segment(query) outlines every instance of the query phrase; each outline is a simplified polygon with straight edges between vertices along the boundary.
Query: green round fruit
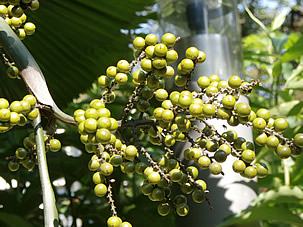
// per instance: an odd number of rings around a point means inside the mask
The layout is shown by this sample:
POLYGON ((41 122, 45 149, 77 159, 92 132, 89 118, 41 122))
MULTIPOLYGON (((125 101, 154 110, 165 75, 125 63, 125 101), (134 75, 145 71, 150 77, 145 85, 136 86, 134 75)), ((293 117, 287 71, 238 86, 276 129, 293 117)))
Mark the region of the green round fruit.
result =
POLYGON ((175 45, 176 39, 177 39, 175 35, 171 33, 166 33, 161 37, 161 41, 166 45, 169 47, 171 47, 175 45))
POLYGON ((283 145, 279 144, 276 149, 276 152, 278 156, 282 159, 286 159, 286 158, 290 157, 291 153, 291 150, 289 146, 287 145, 283 145))
POLYGON ((102 197, 106 195, 107 193, 107 188, 105 184, 100 183, 96 185, 94 189, 95 195, 99 197, 102 197))
POLYGON ((110 227, 121 227, 122 222, 121 218, 120 218, 116 216, 111 216, 113 217, 108 218, 107 222, 107 226, 110 227))
POLYGON ((177 215, 183 217, 187 215, 188 215, 189 211, 189 206, 187 204, 183 203, 184 204, 181 204, 176 207, 176 211, 177 215))
POLYGON ((96 131, 97 127, 97 120, 92 118, 89 118, 85 120, 84 123, 84 128, 87 133, 94 133, 96 131))
POLYGON ((125 157, 126 159, 131 161, 135 159, 134 158, 138 156, 138 151, 136 147, 132 145, 130 145, 126 147, 125 152, 124 151, 125 157))
POLYGON ((0 98, 0 109, 7 109, 9 106, 9 102, 4 98, 0 98))
POLYGON ((210 74, 209 78, 211 81, 212 82, 219 82, 221 80, 219 76, 215 74, 211 75, 210 74))
POLYGON ((241 86, 242 82, 242 79, 238 76, 235 75, 231 76, 228 80, 228 84, 230 87, 236 89, 234 88, 239 88, 241 86))
POLYGON ((151 194, 152 201, 160 201, 164 200, 165 197, 165 193, 163 189, 159 188, 155 188, 155 190, 154 188, 151 194))
POLYGON ((162 58, 154 58, 156 59, 152 60, 152 65, 155 69, 160 70, 164 70, 162 69, 166 68, 167 64, 166 60, 162 58))
POLYGON ((15 66, 11 66, 7 69, 7 73, 8 77, 13 78, 13 79, 18 77, 19 75, 19 69, 15 66))
POLYGON ((203 112, 203 104, 194 103, 189 106, 189 111, 192 116, 198 116, 202 114, 203 112))
POLYGON ((235 160, 232 167, 233 169, 236 173, 243 173, 246 168, 246 165, 244 161, 240 160, 236 160, 236 162, 235 160))
POLYGON ((152 184, 156 184, 160 182, 161 178, 160 174, 157 172, 153 171, 149 174, 148 174, 147 178, 150 183, 152 184))
POLYGON ((206 197, 205 198, 205 193, 202 191, 198 189, 195 189, 192 194, 192 200, 196 203, 201 203, 205 201, 206 197))
POLYGON ((267 141, 267 143, 266 143, 268 147, 275 148, 279 145, 279 140, 276 136, 272 135, 270 136, 268 136, 267 141))
POLYGON ((288 121, 286 119, 282 118, 277 118, 274 122, 274 126, 275 130, 279 132, 282 131, 284 131, 287 127, 288 129, 288 121))
POLYGON ((174 118, 174 114, 172 110, 168 110, 164 109, 162 113, 161 118, 163 121, 169 122, 173 120, 174 118))
POLYGON ((251 150, 247 149, 248 150, 244 150, 241 155, 242 160, 246 162, 247 163, 251 163, 255 158, 255 152, 251 150))
POLYGON ((198 160, 198 164, 201 169, 207 169, 211 163, 211 161, 209 157, 205 156, 201 156, 198 160))
POLYGON ((170 212, 170 205, 167 203, 160 203, 157 208, 158 214, 162 216, 167 216, 170 212))
POLYGON ((209 167, 210 172, 214 175, 217 175, 222 173, 222 168, 221 164, 214 162, 210 164, 209 167))
POLYGON ((198 63, 203 63, 206 59, 206 55, 203 51, 199 51, 199 54, 197 59, 198 63))
POLYGON ((193 70, 195 65, 194 66, 194 62, 190 59, 185 58, 185 60, 184 58, 181 62, 181 66, 182 70, 186 71, 184 72, 189 72, 193 70))
POLYGON ((154 57, 154 51, 155 47, 153 45, 151 46, 147 46, 145 49, 146 56, 151 59, 152 58, 154 57))
POLYGON ((258 145, 263 146, 267 144, 267 141, 268 137, 266 133, 261 133, 263 134, 258 135, 255 140, 255 141, 258 145))
POLYGON ((120 60, 119 62, 118 60, 117 67, 117 68, 119 72, 128 73, 130 69, 130 65, 128 61, 124 60, 120 60))
POLYGON ((108 129, 102 128, 100 129, 98 129, 96 133, 97 142, 98 141, 102 143, 108 143, 111 139, 111 133, 108 129))
POLYGON ((31 35, 35 33, 36 28, 35 24, 31 23, 32 22, 27 22, 27 24, 26 22, 24 26, 24 30, 26 34, 27 35, 31 35))
POLYGON ((145 39, 144 39, 141 37, 137 37, 133 40, 133 44, 134 48, 140 50, 144 48, 145 46, 145 39))
POLYGON ((198 86, 203 89, 207 88, 210 84, 211 82, 209 78, 205 76, 200 76, 197 81, 198 86))
POLYGON ((266 126, 267 125, 265 120, 262 118, 258 117, 254 119, 252 123, 254 128, 258 129, 259 130, 263 130, 266 126))
POLYGON ((163 101, 167 99, 168 97, 168 92, 164 89, 159 89, 154 92, 155 94, 155 98, 159 101, 163 101))
POLYGON ((198 169, 196 167, 192 166, 188 166, 186 169, 186 172, 194 179, 196 179, 198 177, 199 173, 198 169))
POLYGON ((199 54, 199 50, 195 47, 190 47, 186 49, 186 58, 193 60, 196 60, 198 58, 199 54))
POLYGON ((216 151, 214 155, 214 159, 218 162, 222 163, 222 162, 226 161, 227 157, 227 155, 224 151, 220 150, 216 151))
POLYGON ((229 109, 233 109, 236 103, 236 100, 234 96, 232 95, 225 95, 222 99, 222 103, 225 108, 229 109))
POLYGON ((168 49, 166 45, 162 43, 158 43, 160 44, 156 44, 154 50, 154 54, 159 57, 165 57, 167 53, 168 49))
POLYGON ((258 109, 256 113, 257 117, 263 118, 265 121, 269 120, 270 116, 270 111, 264 108, 259 108, 261 109, 258 109))
POLYGON ((127 74, 123 73, 117 73, 115 77, 115 82, 118 82, 116 83, 122 85, 127 83, 128 79, 128 78, 127 74))
POLYGON ((157 44, 158 40, 158 37, 154 34, 150 34, 146 35, 145 39, 145 43, 148 45, 153 45, 157 44))
POLYGON ((56 152, 60 150, 61 148, 61 142, 57 139, 50 139, 49 143, 49 147, 52 152, 56 152))
POLYGON ((171 64, 172 63, 176 62, 178 59, 178 55, 177 51, 173 50, 168 50, 166 54, 166 58, 167 62, 171 64))
POLYGON ((195 181, 196 185, 198 188, 199 189, 204 192, 207 188, 207 185, 205 181, 200 179, 195 181))
POLYGON ((244 176, 251 179, 252 178, 256 177, 257 175, 257 170, 256 168, 252 166, 248 166, 244 171, 244 176))
POLYGON ((100 172, 96 172, 94 173, 92 178, 94 183, 96 184, 100 184, 105 182, 105 178, 100 172))
POLYGON ((106 162, 105 162, 101 164, 100 167, 100 171, 102 175, 106 176, 110 176, 113 172, 113 170, 114 170, 112 165, 110 163, 106 162))
POLYGON ((18 162, 13 161, 9 161, 8 165, 8 169, 13 172, 18 171, 20 166, 18 162))
POLYGON ((132 227, 132 225, 128 222, 124 222, 118 227, 132 227))
POLYGON ((262 178, 267 176, 268 174, 268 170, 267 166, 263 163, 258 163, 256 164, 257 176, 260 178, 262 178))
POLYGON ((11 114, 10 110, 8 109, 0 109, 0 121, 4 122, 8 122, 10 120, 11 114))
POLYGON ((154 186, 153 185, 148 183, 144 183, 141 187, 141 191, 144 195, 148 195, 151 194, 154 188, 154 186))
POLYGON ((244 117, 249 115, 251 111, 251 107, 246 103, 240 102, 235 105, 235 110, 239 116, 244 117))
POLYGON ((295 135, 293 141, 295 145, 301 148, 303 147, 303 133, 299 133, 295 135))
POLYGON ((204 115, 208 116, 206 117, 211 117, 215 115, 216 111, 216 106, 212 104, 204 104, 203 107, 203 111, 204 115))
POLYGON ((27 151, 25 148, 17 148, 15 152, 15 154, 16 158, 22 160, 26 158, 28 152, 27 151))

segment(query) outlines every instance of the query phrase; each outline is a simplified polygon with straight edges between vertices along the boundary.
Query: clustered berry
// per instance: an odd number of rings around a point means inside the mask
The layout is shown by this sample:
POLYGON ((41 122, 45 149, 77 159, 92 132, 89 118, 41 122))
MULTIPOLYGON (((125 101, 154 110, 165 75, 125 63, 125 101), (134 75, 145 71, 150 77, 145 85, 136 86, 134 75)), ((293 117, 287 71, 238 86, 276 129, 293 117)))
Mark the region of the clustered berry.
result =
POLYGON ((25 13, 28 9, 32 11, 34 11, 38 9, 40 4, 38 0, 0 0, 0 16, 4 18, 5 20, 11 27, 16 33, 21 40, 22 40, 27 36, 31 35, 35 32, 36 28, 35 24, 31 22, 25 22, 27 21, 27 17, 25 13))
POLYGON ((38 108, 34 107, 36 106, 36 98, 32 95, 27 95, 20 101, 14 101, 10 103, 9 103, 7 99, 3 98, 0 98, 0 133, 3 133, 8 131, 17 125, 19 126, 23 126, 29 122, 33 120, 38 116, 39 112, 38 108))
MULTIPOLYGON (((13 172, 18 171, 20 167, 20 164, 26 169, 29 171, 33 171, 37 162, 37 155, 35 137, 34 133, 31 133, 31 134, 23 139, 23 147, 20 147, 16 149, 14 156, 8 157, 6 158, 9 160, 8 165, 9 170, 13 172)), ((59 140, 45 134, 44 136, 44 140, 46 145, 46 152, 49 151, 56 152, 60 150, 61 148, 61 143, 59 140)))
POLYGON ((206 195, 208 191, 206 182, 199 178, 199 170, 209 170, 213 175, 223 174, 221 163, 231 156, 236 157, 231 167, 234 171, 247 178, 264 177, 268 174, 268 167, 263 163, 256 162, 256 157, 254 143, 241 137, 233 129, 220 134, 207 120, 214 118, 225 120, 227 125, 234 126, 241 124, 249 126, 257 130, 258 134, 255 140, 257 145, 266 146, 273 149, 279 158, 286 158, 301 153, 303 145, 303 134, 299 133, 292 139, 285 138, 282 133, 288 126, 287 120, 283 118, 272 118, 269 111, 265 109, 253 111, 248 103, 239 101, 240 96, 248 94, 259 83, 256 81, 246 82, 236 75, 231 75, 227 81, 223 80, 217 75, 201 76, 195 81, 191 81, 196 64, 203 63, 206 59, 205 53, 195 47, 190 47, 186 50, 184 58, 177 63, 179 56, 173 45, 179 40, 174 34, 166 33, 159 39, 155 34, 149 34, 145 37, 136 37, 133 41, 136 59, 131 62, 120 60, 116 65, 107 68, 105 74, 98 77, 98 84, 103 90, 102 97, 91 101, 88 107, 76 110, 73 117, 77 123, 81 141, 85 146, 86 151, 92 155, 87 167, 93 172, 94 191, 97 197, 107 197, 112 213, 106 224, 111 227, 132 226, 127 222, 123 222, 117 215, 111 189, 114 182, 113 174, 116 170, 126 174, 137 174, 142 176, 141 192, 151 200, 158 203, 158 212, 162 217, 174 212, 180 216, 186 216, 190 210, 187 201, 189 195, 195 203, 201 203, 207 199, 206 195), (121 115, 121 119, 114 119, 107 104, 115 100, 117 87, 128 83, 129 80, 135 88, 121 115), (192 145, 184 151, 184 158, 187 164, 177 158, 173 148, 175 144, 188 142, 192 145), (172 78, 179 89, 167 91, 165 81, 172 78), (194 91, 188 90, 189 83, 194 84, 200 89, 194 91), (125 139, 127 129, 131 129, 132 138, 125 139), (147 147, 158 147, 159 154, 150 151, 147 147), (177 64, 176 70, 171 64, 177 64), (194 131, 196 135, 192 136, 194 131))

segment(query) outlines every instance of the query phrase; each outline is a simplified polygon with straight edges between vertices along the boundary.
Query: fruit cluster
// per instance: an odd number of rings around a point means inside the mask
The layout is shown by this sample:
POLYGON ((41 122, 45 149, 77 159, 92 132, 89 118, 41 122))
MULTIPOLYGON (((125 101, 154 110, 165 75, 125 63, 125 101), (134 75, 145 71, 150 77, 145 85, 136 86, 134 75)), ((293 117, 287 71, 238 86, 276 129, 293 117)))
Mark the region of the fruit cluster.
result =
POLYGON ((207 121, 212 118, 224 120, 227 125, 234 126, 241 124, 254 128, 258 133, 256 140, 257 145, 266 146, 274 149, 279 158, 284 158, 301 153, 303 145, 303 134, 299 133, 292 139, 285 138, 282 133, 288 126, 287 120, 283 118, 273 119, 267 109, 252 110, 249 104, 239 100, 240 96, 249 94, 258 81, 245 82, 237 75, 230 76, 228 80, 221 80, 218 75, 201 76, 195 81, 191 81, 196 64, 204 62, 207 56, 195 47, 189 47, 185 53, 185 57, 177 64, 176 71, 172 66, 179 58, 177 51, 173 49, 178 38, 169 32, 161 36, 161 43, 156 35, 150 34, 145 37, 136 37, 133 42, 136 59, 130 63, 125 60, 118 61, 117 65, 108 67, 105 74, 98 78, 98 84, 104 91, 100 99, 93 99, 86 108, 76 110, 73 117, 77 123, 81 142, 85 144, 86 151, 92 155, 87 167, 93 172, 94 192, 99 197, 107 197, 112 213, 107 223, 109 227, 132 226, 118 217, 111 189, 114 182, 113 172, 118 171, 127 174, 137 174, 142 176, 141 192, 152 201, 158 202, 158 214, 165 216, 173 212, 180 216, 186 216, 190 210, 186 199, 189 195, 195 203, 201 203, 207 199, 207 184, 203 179, 199 179, 199 169, 203 170, 207 169, 214 175, 223 174, 221 163, 231 156, 235 159, 231 168, 236 172, 247 178, 264 177, 268 174, 268 167, 263 163, 256 163, 254 142, 247 141, 231 129, 221 134, 207 121), (130 78, 135 88, 119 119, 114 119, 107 105, 115 100, 117 85, 126 85, 130 78), (188 143, 192 145, 184 151, 184 160, 180 160, 173 149, 175 143, 188 143), (174 79, 176 86, 182 89, 167 92, 165 80, 170 78, 174 79), (195 91, 187 90, 190 84, 200 88, 195 91))
MULTIPOLYGON (((20 164, 26 169, 29 171, 33 170, 35 166, 37 161, 37 157, 36 146, 35 137, 34 133, 31 133, 31 134, 23 139, 23 147, 20 147, 16 149, 15 154, 14 156, 8 157, 6 158, 9 160, 8 165, 8 169, 13 172, 18 171, 20 167, 20 164)), ((44 139, 46 146, 46 152, 49 151, 56 152, 60 150, 61 148, 61 142, 57 139, 55 139, 49 136, 45 135, 44 139)))
POLYGON ((20 101, 14 101, 10 103, 4 98, 0 98, 0 133, 3 133, 8 131, 12 128, 17 125, 19 126, 23 126, 37 117, 39 113, 39 109, 35 108, 36 102, 36 98, 32 95, 27 95, 20 101))
POLYGON ((35 32, 36 26, 31 22, 25 22, 27 21, 26 10, 31 9, 29 10, 34 11, 38 9, 40 4, 38 0, 0 0, 0 16, 4 18, 5 20, 11 27, 16 33, 21 40, 23 40, 26 36, 31 35, 35 32))

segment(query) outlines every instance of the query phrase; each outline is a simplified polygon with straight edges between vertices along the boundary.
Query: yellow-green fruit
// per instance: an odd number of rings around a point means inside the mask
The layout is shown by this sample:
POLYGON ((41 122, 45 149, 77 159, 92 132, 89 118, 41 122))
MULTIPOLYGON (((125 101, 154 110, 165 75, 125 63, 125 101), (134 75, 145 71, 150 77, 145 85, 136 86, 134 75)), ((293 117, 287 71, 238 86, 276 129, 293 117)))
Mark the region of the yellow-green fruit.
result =
POLYGON ((166 54, 166 59, 168 63, 173 63, 178 60, 178 55, 177 51, 173 50, 168 50, 166 54))
POLYGON ((176 37, 174 34, 170 33, 166 33, 161 37, 161 41, 166 45, 170 47, 174 46, 177 38, 176 37))
POLYGON ((145 39, 145 43, 148 45, 153 45, 157 44, 158 40, 158 37, 154 34, 150 34, 146 35, 145 39))
POLYGON ((11 25, 17 28, 21 26, 22 24, 22 20, 20 18, 16 17, 12 17, 11 20, 11 25))
POLYGON ((107 193, 107 188, 105 184, 100 183, 96 185, 94 189, 94 191, 96 195, 96 196, 101 197, 105 196, 107 193))
POLYGON ((108 86, 110 81, 108 77, 104 75, 100 75, 102 76, 99 76, 98 81, 98 85, 101 87, 107 87, 108 86))
POLYGON ((24 26, 24 30, 26 34, 27 35, 31 35, 35 32, 36 28, 35 24, 31 23, 32 22, 27 22, 27 24, 26 22, 24 26))
POLYGON ((157 172, 152 171, 147 177, 148 181, 152 184, 156 184, 160 182, 161 178, 160 174, 157 172))
POLYGON ((11 111, 10 117, 10 121, 9 121, 11 125, 14 125, 19 124, 20 120, 20 117, 18 113, 12 112, 11 111))
POLYGON ((0 15, 2 16, 6 16, 8 13, 8 8, 4 5, 0 5, 0 15))
POLYGON ((35 108, 27 114, 27 116, 29 120, 33 120, 37 118, 39 114, 39 109, 37 108, 35 108))
POLYGON ((109 163, 105 162, 103 163, 102 163, 100 167, 100 172, 103 174, 101 175, 107 176, 111 175, 113 172, 113 166, 109 163))
POLYGON ((4 122, 8 122, 10 119, 11 113, 9 109, 0 109, 0 121, 4 122))
POLYGON ((145 46, 145 39, 144 39, 141 37, 137 37, 133 40, 133 44, 134 48, 140 50, 144 48, 145 46))
POLYGON ((34 107, 36 105, 37 101, 35 97, 36 96, 30 95, 26 95, 23 99, 23 100, 28 102, 31 106, 32 107, 34 107))
POLYGON ((0 98, 0 109, 5 109, 9 107, 9 102, 4 98, 0 98))
POLYGON ((54 152, 56 152, 60 150, 61 148, 61 142, 57 139, 51 139, 49 142, 49 146, 51 151, 54 152))
POLYGON ((188 58, 192 60, 196 60, 198 58, 199 54, 199 50, 195 47, 189 47, 188 49, 187 47, 186 54, 186 58, 188 58))
POLYGON ((10 105, 10 110, 13 112, 21 113, 23 110, 22 106, 20 101, 13 101, 10 105))
POLYGON ((106 75, 111 78, 115 78, 115 77, 117 73, 117 68, 114 66, 109 66, 106 70, 106 75))
POLYGON ((118 84, 123 85, 121 84, 126 84, 128 80, 128 78, 127 74, 123 73, 117 73, 115 77, 115 80, 118 84))

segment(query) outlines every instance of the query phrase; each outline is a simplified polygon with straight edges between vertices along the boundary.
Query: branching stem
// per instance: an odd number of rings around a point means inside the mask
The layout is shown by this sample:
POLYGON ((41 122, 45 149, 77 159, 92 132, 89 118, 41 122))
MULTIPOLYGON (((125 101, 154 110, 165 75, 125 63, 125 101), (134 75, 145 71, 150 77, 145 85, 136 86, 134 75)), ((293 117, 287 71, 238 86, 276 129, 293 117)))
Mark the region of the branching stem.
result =
POLYGON ((42 191, 43 200, 44 220, 44 226, 46 227, 50 227, 59 226, 58 213, 57 211, 55 198, 53 190, 49 176, 46 155, 44 139, 44 134, 43 129, 41 125, 41 119, 40 115, 34 120, 33 125, 35 129, 35 137, 37 149, 38 166, 39 168, 40 179, 42 191))

